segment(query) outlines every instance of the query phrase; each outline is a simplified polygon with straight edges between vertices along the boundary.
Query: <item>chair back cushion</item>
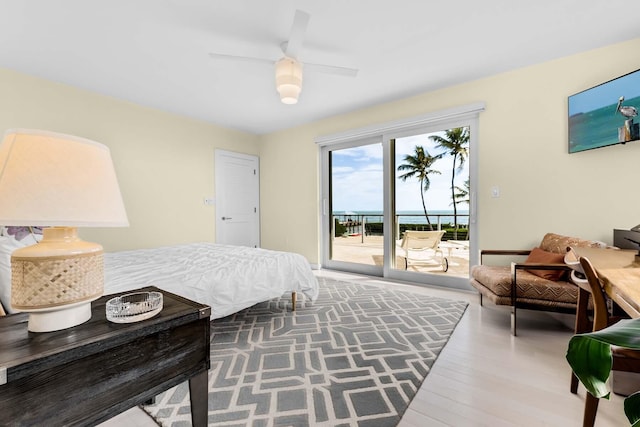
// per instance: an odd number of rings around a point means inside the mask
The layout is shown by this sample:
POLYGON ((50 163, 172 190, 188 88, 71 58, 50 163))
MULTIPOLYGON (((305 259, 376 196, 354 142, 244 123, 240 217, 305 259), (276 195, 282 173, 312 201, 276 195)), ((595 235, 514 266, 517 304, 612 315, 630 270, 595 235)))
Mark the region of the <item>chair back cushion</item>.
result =
POLYGON ((561 254, 565 254, 570 246, 578 247, 599 247, 603 248, 608 246, 605 243, 596 241, 580 239, 580 238, 564 236, 552 233, 547 233, 543 238, 539 246, 543 251, 561 254))

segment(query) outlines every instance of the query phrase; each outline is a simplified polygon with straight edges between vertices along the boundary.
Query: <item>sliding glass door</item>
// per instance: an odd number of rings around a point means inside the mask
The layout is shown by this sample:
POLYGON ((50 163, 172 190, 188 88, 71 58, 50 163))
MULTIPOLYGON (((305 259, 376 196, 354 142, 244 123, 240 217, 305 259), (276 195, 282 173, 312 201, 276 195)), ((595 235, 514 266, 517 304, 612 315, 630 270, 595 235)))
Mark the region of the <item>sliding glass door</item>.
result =
POLYGON ((383 243, 383 163, 382 142, 378 139, 368 139, 334 147, 326 153, 328 166, 327 175, 329 180, 328 215, 329 223, 326 228, 330 231, 325 240, 328 251, 325 264, 336 268, 376 275, 381 275, 384 260, 383 243))
POLYGON ((393 145, 394 167, 394 236, 397 242, 396 261, 393 268, 423 274, 436 274, 469 279, 469 205, 470 185, 468 156, 470 135, 468 125, 444 130, 396 138, 393 145))
POLYGON ((327 268, 387 277, 394 279, 468 289, 469 266, 476 262, 475 238, 477 231, 474 185, 477 160, 477 110, 473 114, 438 120, 429 120, 420 126, 412 122, 404 126, 394 124, 379 131, 367 129, 370 134, 365 138, 338 136, 329 143, 321 142, 322 176, 322 265, 327 268))

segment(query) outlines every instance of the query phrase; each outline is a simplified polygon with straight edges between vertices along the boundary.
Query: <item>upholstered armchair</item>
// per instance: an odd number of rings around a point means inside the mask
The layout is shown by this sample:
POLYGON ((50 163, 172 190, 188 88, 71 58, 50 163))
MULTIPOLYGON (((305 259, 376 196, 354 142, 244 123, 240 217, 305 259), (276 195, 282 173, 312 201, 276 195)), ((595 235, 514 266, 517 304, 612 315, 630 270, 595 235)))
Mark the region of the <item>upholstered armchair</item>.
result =
POLYGON ((605 243, 548 233, 543 238, 538 247, 528 250, 480 250, 480 265, 472 266, 470 284, 480 292, 480 305, 482 305, 484 296, 497 305, 506 305, 511 307, 511 333, 516 336, 517 308, 540 310, 575 314, 578 296, 578 287, 570 281, 569 274, 570 269, 564 262, 564 257, 569 246, 606 247, 605 243), (494 258, 501 257, 504 265, 505 257, 519 260, 511 262, 510 266, 484 264, 488 257, 494 258))

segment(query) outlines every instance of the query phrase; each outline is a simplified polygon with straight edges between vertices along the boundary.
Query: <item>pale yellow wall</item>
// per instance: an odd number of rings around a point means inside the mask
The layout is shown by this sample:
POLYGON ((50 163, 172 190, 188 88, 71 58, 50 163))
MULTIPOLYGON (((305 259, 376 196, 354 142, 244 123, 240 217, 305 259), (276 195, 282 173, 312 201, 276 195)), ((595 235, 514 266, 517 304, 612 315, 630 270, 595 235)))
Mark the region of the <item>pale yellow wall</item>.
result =
POLYGON ((108 251, 147 247, 186 242, 215 240, 215 207, 203 205, 203 198, 214 196, 214 150, 218 148, 252 154, 258 154, 257 139, 255 135, 232 130, 143 107, 78 89, 6 70, 0 68, 0 134, 10 128, 35 128, 67 133, 98 141, 110 147, 130 223, 130 228, 92 229, 80 229, 83 238, 101 243, 108 251))
POLYGON ((527 247, 537 243, 546 230, 609 241, 613 227, 627 228, 640 223, 640 201, 635 197, 640 143, 605 148, 577 154, 567 155, 566 96, 640 67, 635 54, 640 47, 640 38, 616 45, 347 114, 273 134, 257 136, 169 114, 63 85, 0 69, 0 131, 15 127, 36 128, 73 134, 102 142, 111 148, 131 225, 126 229, 81 230, 83 237, 102 243, 107 251, 215 239, 214 207, 203 206, 203 197, 214 196, 213 149, 219 148, 261 156, 261 197, 262 247, 300 252, 313 263, 319 263, 319 151, 313 141, 316 137, 480 101, 486 102, 486 111, 480 114, 479 153, 479 247, 527 247), (490 187, 500 185, 501 198, 490 198, 490 187))
POLYGON ((320 121, 312 124, 260 137, 261 171, 262 246, 272 248, 300 252, 312 262, 319 262, 319 151, 313 142, 316 137, 481 101, 486 102, 486 110, 480 114, 478 147, 479 163, 478 183, 479 248, 526 248, 537 244, 547 231, 612 242, 612 228, 628 228, 640 223, 640 197, 636 196, 640 172, 640 142, 610 147, 569 155, 567 151, 567 96, 639 68, 640 38, 624 43, 529 67, 320 121), (501 198, 490 198, 491 186, 500 186, 501 198))

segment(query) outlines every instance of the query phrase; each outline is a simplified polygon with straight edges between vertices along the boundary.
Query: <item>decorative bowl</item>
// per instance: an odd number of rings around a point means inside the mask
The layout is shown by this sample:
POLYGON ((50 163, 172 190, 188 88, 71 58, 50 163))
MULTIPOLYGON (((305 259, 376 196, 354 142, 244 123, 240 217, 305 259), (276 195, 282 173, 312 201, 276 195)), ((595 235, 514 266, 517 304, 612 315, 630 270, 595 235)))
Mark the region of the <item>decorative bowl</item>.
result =
POLYGON ((131 323, 151 318, 160 312, 163 307, 163 297, 162 293, 153 291, 154 292, 140 292, 125 294, 108 300, 106 304, 106 319, 115 323, 131 323))

